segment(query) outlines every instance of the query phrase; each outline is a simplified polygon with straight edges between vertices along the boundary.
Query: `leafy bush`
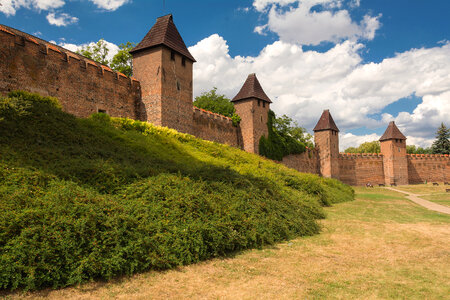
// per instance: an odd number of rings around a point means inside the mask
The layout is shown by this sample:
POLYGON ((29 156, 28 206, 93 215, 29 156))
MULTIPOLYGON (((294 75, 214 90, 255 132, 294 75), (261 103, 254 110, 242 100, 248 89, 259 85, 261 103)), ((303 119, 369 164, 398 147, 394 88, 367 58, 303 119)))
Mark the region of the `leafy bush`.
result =
POLYGON ((353 199, 353 190, 338 181, 320 178, 314 175, 300 173, 260 157, 228 146, 201 140, 189 135, 143 122, 97 114, 87 119, 78 119, 61 111, 55 103, 30 94, 16 93, 12 97, 0 99, 0 289, 61 287, 96 279, 107 279, 123 274, 127 275, 151 269, 164 269, 191 263, 247 248, 258 247, 297 236, 317 234, 320 228, 316 221, 324 216, 321 206, 353 199))
POLYGON ((263 156, 276 160, 281 161, 283 157, 291 154, 298 154, 303 153, 306 149, 305 144, 292 137, 289 133, 280 131, 275 128, 274 123, 276 117, 274 111, 268 111, 268 120, 267 124, 268 130, 268 137, 261 136, 259 143, 259 153, 263 156))

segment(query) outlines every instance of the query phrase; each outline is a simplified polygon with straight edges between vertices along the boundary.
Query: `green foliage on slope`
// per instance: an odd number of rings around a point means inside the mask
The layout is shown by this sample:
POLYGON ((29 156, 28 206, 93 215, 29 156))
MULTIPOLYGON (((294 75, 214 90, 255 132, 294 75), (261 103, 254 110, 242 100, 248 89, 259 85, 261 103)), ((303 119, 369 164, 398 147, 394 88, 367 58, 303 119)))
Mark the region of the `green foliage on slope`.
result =
POLYGON ((62 111, 54 98, 45 98, 32 94, 17 92, 0 100, 0 289, 59 287, 153 269, 164 269, 191 263, 232 252, 273 243, 301 235, 314 235, 321 229, 316 221, 324 216, 321 206, 353 199, 353 189, 337 181, 300 173, 273 162, 228 146, 205 141, 172 130, 133 120, 111 118, 103 114, 97 114, 88 119, 78 119, 62 111))
POLYGON ((268 130, 268 137, 261 136, 259 143, 259 152, 261 155, 274 160, 282 161, 283 157, 292 154, 299 154, 305 152, 307 144, 311 146, 310 137, 304 137, 304 129, 300 127, 295 123, 291 124, 293 120, 284 115, 283 117, 277 118, 274 112, 270 110, 268 113, 268 120, 267 124, 268 130))

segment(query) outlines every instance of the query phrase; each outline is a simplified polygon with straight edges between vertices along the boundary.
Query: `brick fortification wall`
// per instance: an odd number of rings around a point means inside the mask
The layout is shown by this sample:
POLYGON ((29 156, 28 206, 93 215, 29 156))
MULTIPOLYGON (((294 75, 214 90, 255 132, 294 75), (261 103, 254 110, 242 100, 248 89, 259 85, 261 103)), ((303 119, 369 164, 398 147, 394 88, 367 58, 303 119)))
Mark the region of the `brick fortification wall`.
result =
POLYGON ((191 130, 191 134, 197 137, 208 140, 229 145, 236 147, 240 147, 242 144, 242 138, 238 127, 233 126, 232 121, 230 118, 217 114, 195 107, 194 108, 193 121, 193 125, 191 130))
POLYGON ((86 117, 101 110, 112 116, 140 119, 140 84, 120 73, 115 72, 107 67, 62 48, 50 44, 21 32, 5 28, 0 25, 0 73, 0 94, 4 95, 13 90, 25 90, 38 93, 45 96, 53 96, 58 98, 65 111, 79 117, 86 117))
MULTIPOLYGON (((267 113, 270 105, 256 98, 242 99, 233 103, 242 119, 240 127, 234 127, 230 118, 209 112, 192 106, 192 62, 162 46, 145 50, 134 55, 135 71, 141 81, 130 78, 82 56, 14 29, 0 25, 0 96, 14 90, 25 90, 47 96, 53 96, 59 99, 65 111, 79 117, 87 117, 99 111, 104 111, 112 116, 143 120, 191 134, 200 138, 237 147, 257 154, 259 137, 267 134, 267 113)), ((406 138, 389 137, 381 142, 381 154, 339 154, 338 130, 333 120, 332 127, 325 122, 325 129, 318 128, 315 132, 316 150, 309 149, 304 153, 284 157, 281 163, 298 171, 336 178, 350 185, 378 184, 383 183, 409 184, 421 183, 425 181, 450 181, 450 157, 446 155, 406 155, 406 138)), ((330 119, 329 111, 325 110, 326 116, 330 119)), ((390 124, 390 129, 394 128, 394 124, 390 124)))
POLYGON ((385 183, 383 164, 383 155, 375 153, 373 154, 361 154, 339 153, 339 178, 341 181, 350 185, 364 185, 371 182, 374 185, 385 183))
POLYGON ((448 155, 430 154, 408 154, 407 157, 408 166, 409 184, 413 184, 422 183, 426 181, 450 181, 450 158, 448 155))
POLYGON ((300 172, 316 174, 320 173, 319 167, 320 169, 319 156, 317 150, 311 149, 307 149, 307 151, 303 153, 299 154, 294 154, 283 157, 283 159, 281 163, 288 167, 296 170, 300 172))

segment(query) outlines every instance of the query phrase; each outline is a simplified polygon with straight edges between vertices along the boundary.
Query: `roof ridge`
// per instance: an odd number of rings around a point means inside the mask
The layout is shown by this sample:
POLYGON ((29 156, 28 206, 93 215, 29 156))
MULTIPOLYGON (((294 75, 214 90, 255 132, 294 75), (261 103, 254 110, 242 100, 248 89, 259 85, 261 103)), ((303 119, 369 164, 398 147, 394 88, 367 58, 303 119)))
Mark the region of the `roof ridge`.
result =
POLYGON ((157 18, 154 24, 144 37, 139 44, 130 51, 131 54, 147 49, 163 45, 185 57, 195 63, 195 60, 191 53, 190 53, 173 20, 173 14, 169 14, 157 18))
POLYGON ((265 101, 265 102, 272 103, 272 102, 263 89, 257 78, 255 73, 252 73, 248 75, 248 76, 237 95, 230 101, 234 102, 250 98, 254 98, 265 101))
POLYGON ((392 139, 406 140, 406 138, 401 132, 396 125, 394 121, 390 121, 390 122, 384 133, 380 138, 379 141, 391 140, 392 139))
POLYGON ((339 130, 334 121, 330 112, 329 113, 329 109, 325 109, 322 114, 313 130, 313 131, 332 130, 339 132, 339 130))

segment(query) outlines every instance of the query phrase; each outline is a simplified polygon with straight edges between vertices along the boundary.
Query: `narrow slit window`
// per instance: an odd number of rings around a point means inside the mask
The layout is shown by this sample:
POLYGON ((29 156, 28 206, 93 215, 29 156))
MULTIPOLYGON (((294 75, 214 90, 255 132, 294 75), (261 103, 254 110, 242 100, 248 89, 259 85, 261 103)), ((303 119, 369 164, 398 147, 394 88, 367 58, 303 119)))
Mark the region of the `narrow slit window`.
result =
POLYGON ((180 91, 181 90, 181 86, 179 81, 177 81, 177 90, 180 91))
POLYGON ((175 61, 175 52, 173 51, 171 51, 171 60, 174 61, 175 61))
POLYGON ((261 106, 261 102, 262 101, 258 100, 258 106, 261 106))
POLYGON ((263 100, 263 108, 265 108, 265 102, 263 100))
POLYGON ((182 66, 186 66, 186 60, 183 56, 181 63, 182 63, 182 66))

